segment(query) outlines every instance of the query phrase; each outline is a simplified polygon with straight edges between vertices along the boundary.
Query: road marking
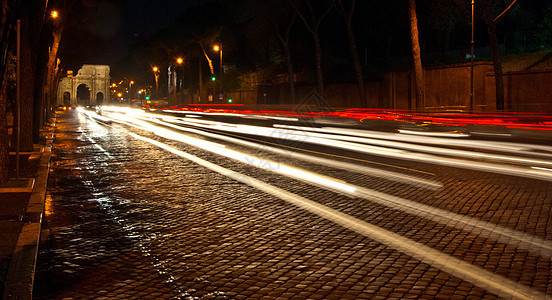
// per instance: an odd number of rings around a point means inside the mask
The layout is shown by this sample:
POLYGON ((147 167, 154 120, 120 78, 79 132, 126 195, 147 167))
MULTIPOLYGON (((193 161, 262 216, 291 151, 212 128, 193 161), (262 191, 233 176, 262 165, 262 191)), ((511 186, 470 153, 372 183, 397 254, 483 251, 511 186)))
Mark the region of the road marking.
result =
POLYGON ((422 262, 442 270, 456 277, 504 298, 527 299, 552 299, 552 298, 541 292, 515 282, 507 278, 461 260, 419 243, 410 240, 390 231, 383 229, 300 196, 276 187, 254 178, 222 167, 180 150, 174 148, 162 143, 133 133, 128 133, 135 138, 150 143, 225 176, 275 196, 287 202, 317 215, 406 254, 422 262))

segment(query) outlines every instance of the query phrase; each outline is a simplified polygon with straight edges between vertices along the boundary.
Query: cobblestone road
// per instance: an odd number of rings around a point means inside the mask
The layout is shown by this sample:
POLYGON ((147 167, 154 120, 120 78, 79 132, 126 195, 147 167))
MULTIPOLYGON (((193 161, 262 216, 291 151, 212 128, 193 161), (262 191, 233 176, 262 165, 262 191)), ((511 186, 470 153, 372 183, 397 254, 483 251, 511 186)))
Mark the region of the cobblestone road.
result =
MULTIPOLYGON (((280 136, 256 137, 265 141, 263 148, 254 150, 247 144, 232 144, 217 137, 188 133, 205 141, 231 145, 231 150, 251 154, 240 162, 223 156, 225 149, 216 154, 188 144, 155 135, 142 123, 139 128, 119 123, 101 124, 74 112, 59 115, 35 289, 35 299, 99 298, 144 299, 403 299, 408 298, 437 299, 471 299, 520 298, 524 295, 540 298, 552 297, 552 183, 546 179, 546 165, 525 177, 519 169, 495 169, 492 173, 469 167, 456 168, 446 164, 422 162, 410 159, 399 160, 395 158, 309 144, 299 137, 290 143, 306 149, 301 153, 370 169, 364 174, 267 151, 280 136), (258 165, 284 162, 291 168, 309 170, 294 178, 283 173, 283 165, 262 170, 258 165), (349 185, 329 187, 323 182, 332 178, 349 185), (323 175, 309 181, 310 172, 323 175)), ((551 159, 543 147, 521 157, 551 159)), ((225 132, 225 136, 253 139, 254 133, 238 134, 225 132)), ((442 159, 457 159, 455 155, 447 154, 442 159)), ((527 163, 518 160, 511 168, 527 163)), ((490 163, 479 156, 475 161, 490 163)), ((470 150, 452 145, 450 149, 470 150)), ((498 154, 492 148, 485 153, 498 154)))

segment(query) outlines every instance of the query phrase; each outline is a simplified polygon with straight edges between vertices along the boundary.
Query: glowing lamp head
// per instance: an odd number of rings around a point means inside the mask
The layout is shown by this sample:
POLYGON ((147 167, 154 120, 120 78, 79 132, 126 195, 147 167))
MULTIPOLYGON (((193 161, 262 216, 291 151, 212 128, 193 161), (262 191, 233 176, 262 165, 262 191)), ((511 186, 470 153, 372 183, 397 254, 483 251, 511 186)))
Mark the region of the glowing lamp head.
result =
POLYGON ((51 17, 55 19, 59 17, 59 15, 58 11, 54 10, 52 11, 51 12, 51 17))
POLYGON ((153 72, 157 72, 158 70, 158 68, 157 67, 153 67, 153 72))
POLYGON ((214 45, 213 48, 214 51, 220 51, 220 46, 218 45, 214 45))
POLYGON ((183 59, 180 57, 179 58, 178 57, 176 61, 178 64, 182 64, 183 63, 183 59))

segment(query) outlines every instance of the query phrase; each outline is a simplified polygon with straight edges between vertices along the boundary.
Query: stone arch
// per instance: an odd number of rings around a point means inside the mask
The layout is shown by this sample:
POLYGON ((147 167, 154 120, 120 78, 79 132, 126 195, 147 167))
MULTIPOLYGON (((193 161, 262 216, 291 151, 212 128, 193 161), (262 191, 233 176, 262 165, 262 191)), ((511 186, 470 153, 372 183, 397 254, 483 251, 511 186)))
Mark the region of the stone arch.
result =
POLYGON ((96 97, 96 104, 98 105, 102 105, 104 100, 104 94, 101 92, 97 92, 96 97))
POLYGON ((106 65, 83 65, 75 75, 71 70, 67 70, 67 76, 60 79, 58 87, 56 104, 58 105, 66 103, 66 96, 65 92, 68 91, 70 105, 95 105, 109 101, 110 89, 110 66, 106 65), (88 89, 89 95, 84 90, 78 91, 78 87, 83 85, 85 85, 88 89))
POLYGON ((66 106, 72 105, 71 104, 71 93, 69 91, 65 91, 63 94, 63 100, 62 104, 66 106))
POLYGON ((81 84, 76 87, 77 93, 77 105, 81 106, 85 106, 90 105, 91 101, 90 94, 90 87, 88 86, 84 83, 81 84))

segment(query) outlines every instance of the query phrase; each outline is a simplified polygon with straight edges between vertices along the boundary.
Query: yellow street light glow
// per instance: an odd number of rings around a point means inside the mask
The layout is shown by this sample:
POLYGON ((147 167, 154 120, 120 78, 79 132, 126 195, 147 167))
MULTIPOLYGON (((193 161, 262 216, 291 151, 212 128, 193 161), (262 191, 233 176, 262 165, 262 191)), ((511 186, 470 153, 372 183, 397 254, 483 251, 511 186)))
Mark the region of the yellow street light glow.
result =
POLYGON ((218 45, 214 45, 213 50, 215 51, 219 51, 220 50, 220 46, 218 45))
POLYGON ((130 81, 130 84, 134 84, 134 81, 130 81))
POLYGON ((54 10, 52 11, 51 12, 51 17, 55 19, 55 17, 56 19, 59 15, 58 11, 54 10))
POLYGON ((180 57, 178 58, 176 59, 178 60, 176 60, 178 64, 182 64, 183 63, 183 59, 180 57))
POLYGON ((158 70, 158 69, 155 65, 153 68, 154 73, 155 72, 159 71, 158 70))
POLYGON ((118 93, 118 95, 117 93, 118 97, 122 97, 122 93, 118 93))

